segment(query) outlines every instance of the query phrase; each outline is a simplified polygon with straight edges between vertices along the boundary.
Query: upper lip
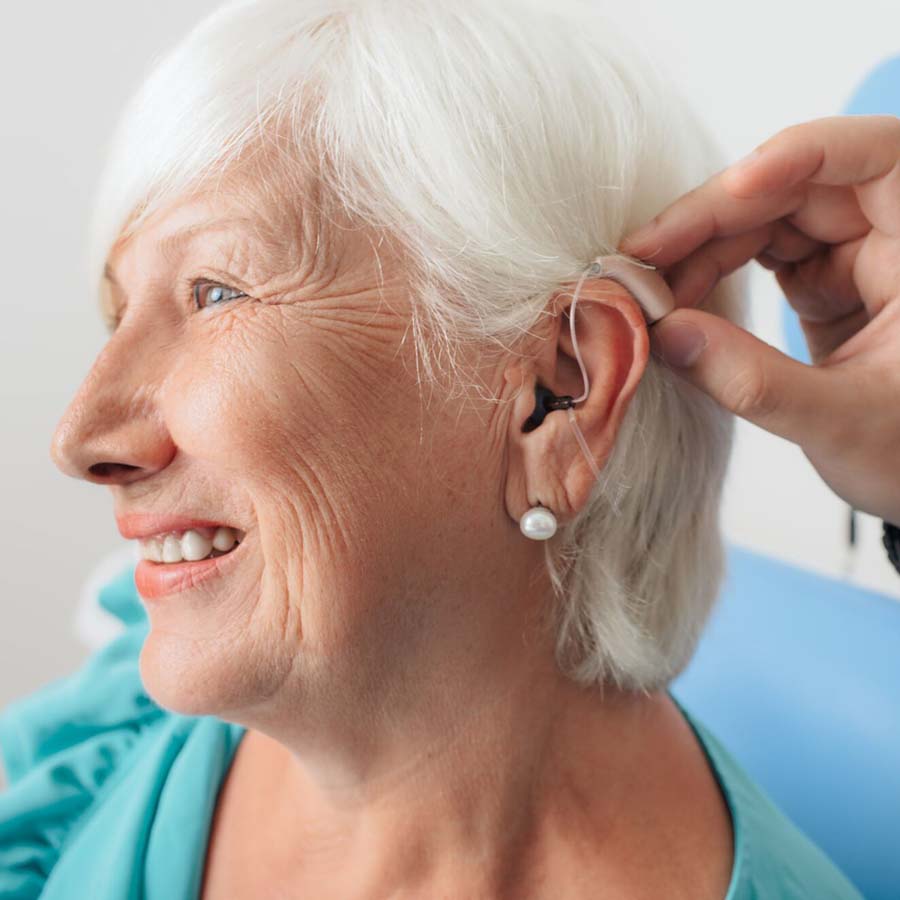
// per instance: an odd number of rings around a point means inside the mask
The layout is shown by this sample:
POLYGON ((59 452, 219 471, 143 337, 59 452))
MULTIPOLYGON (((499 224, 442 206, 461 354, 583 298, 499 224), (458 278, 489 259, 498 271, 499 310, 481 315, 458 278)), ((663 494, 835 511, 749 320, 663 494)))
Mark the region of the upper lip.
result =
POLYGON ((132 513, 127 515, 117 515, 116 520, 119 531, 123 538, 130 539, 141 539, 169 532, 185 531, 192 528, 207 527, 236 527, 216 520, 195 518, 181 515, 166 515, 150 513, 132 513))

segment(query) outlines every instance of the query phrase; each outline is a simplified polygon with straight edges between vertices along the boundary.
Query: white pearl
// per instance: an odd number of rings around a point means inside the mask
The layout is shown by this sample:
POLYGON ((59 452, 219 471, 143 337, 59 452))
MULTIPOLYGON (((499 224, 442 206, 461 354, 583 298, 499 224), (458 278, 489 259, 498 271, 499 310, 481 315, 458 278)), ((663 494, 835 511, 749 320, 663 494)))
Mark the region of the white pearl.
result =
POLYGON ((520 530, 527 537, 534 540, 546 540, 553 537, 557 529, 557 520, 552 511, 544 507, 537 506, 528 510, 522 517, 520 521, 520 530))

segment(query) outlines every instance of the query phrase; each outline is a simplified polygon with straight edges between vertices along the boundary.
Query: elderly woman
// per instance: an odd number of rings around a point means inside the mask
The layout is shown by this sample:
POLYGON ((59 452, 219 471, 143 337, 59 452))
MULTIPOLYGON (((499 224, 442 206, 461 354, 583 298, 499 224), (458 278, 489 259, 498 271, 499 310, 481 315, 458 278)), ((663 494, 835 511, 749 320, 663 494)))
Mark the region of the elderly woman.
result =
MULTIPOLYGON (((261 898, 857 898, 845 877, 765 798, 712 735, 675 703, 666 686, 688 663, 721 581, 719 502, 731 435, 724 412, 650 356, 643 297, 589 263, 613 254, 622 235, 709 172, 715 157, 688 109, 591 3, 406 0, 271 0, 234 4, 213 15, 158 65, 129 107, 115 141, 98 208, 94 249, 111 335, 58 427, 51 454, 64 473, 110 487, 121 534, 140 543, 143 559, 100 596, 129 626, 77 673, 8 708, 0 732, 12 787, 0 800, 0 896, 10 898, 257 900, 261 898)), ((705 308, 738 319, 738 284, 718 286, 705 308)))

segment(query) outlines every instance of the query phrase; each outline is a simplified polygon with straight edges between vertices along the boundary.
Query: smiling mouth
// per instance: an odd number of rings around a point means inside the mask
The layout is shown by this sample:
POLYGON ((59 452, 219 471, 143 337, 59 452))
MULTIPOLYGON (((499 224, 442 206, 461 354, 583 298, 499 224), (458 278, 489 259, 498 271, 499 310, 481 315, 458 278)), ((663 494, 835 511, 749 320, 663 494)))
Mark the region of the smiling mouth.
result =
POLYGON ((134 571, 134 582, 140 596, 147 601, 155 601, 161 598, 186 591, 215 576, 228 574, 240 563, 243 556, 242 550, 247 538, 235 542, 229 550, 219 551, 214 556, 212 552, 206 557, 195 560, 183 560, 179 562, 159 562, 149 559, 140 559, 134 571))
POLYGON ((245 531, 227 526, 207 527, 196 526, 190 529, 159 534, 139 541, 141 558, 158 565, 176 565, 186 562, 195 562, 208 560, 229 554, 245 539, 245 531))

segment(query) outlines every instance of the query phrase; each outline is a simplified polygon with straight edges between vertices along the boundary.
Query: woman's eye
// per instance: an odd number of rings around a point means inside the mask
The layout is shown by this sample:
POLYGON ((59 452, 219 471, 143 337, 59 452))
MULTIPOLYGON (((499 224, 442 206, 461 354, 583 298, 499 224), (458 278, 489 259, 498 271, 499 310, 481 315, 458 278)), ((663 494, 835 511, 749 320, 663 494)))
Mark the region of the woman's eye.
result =
POLYGON ((236 289, 220 284, 212 282, 198 282, 194 284, 193 290, 195 305, 199 308, 211 305, 217 305, 232 300, 247 296, 246 294, 236 289))

